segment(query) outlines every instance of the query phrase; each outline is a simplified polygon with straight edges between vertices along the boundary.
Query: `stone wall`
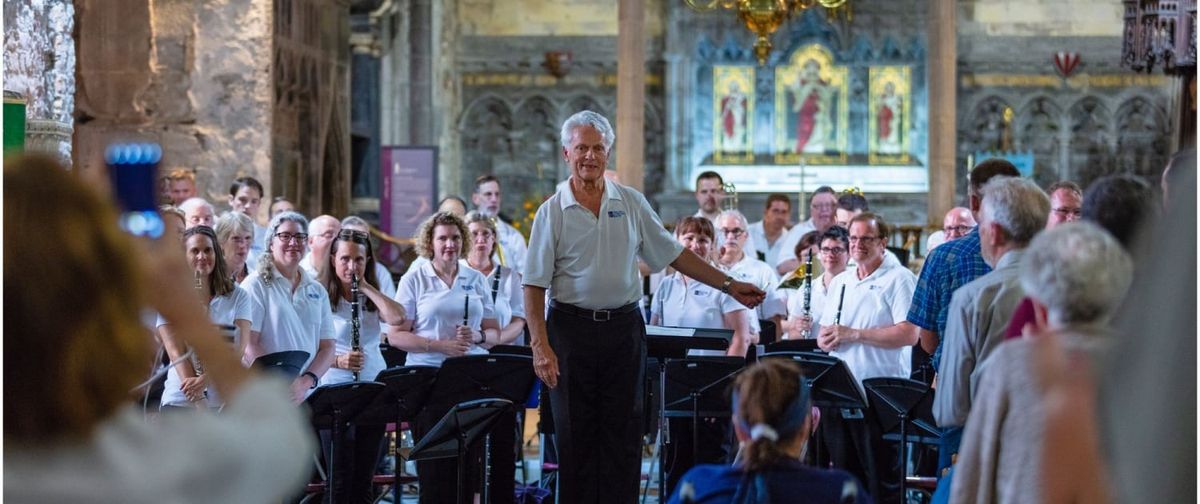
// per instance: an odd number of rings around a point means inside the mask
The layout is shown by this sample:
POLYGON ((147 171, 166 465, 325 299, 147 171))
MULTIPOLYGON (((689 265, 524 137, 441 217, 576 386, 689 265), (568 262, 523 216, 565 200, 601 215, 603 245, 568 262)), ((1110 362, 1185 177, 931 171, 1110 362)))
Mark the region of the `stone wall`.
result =
MULTIPOLYGON (((460 33, 465 36, 616 36, 618 32, 618 11, 613 0, 520 0, 460 0, 457 19, 461 28, 460 33)), ((673 2, 679 0, 645 0, 645 32, 647 37, 657 37, 663 34, 664 26, 663 7, 665 2, 673 2)))
POLYGON ((78 68, 79 86, 76 107, 76 166, 82 173, 102 172, 104 146, 115 140, 152 140, 164 146, 163 170, 179 167, 195 169, 201 195, 224 206, 229 185, 237 176, 250 174, 271 188, 270 142, 271 120, 271 0, 194 2, 185 0, 78 0, 76 4, 80 55, 78 68))
POLYGON ((27 123, 26 146, 27 150, 49 152, 57 155, 69 164, 71 156, 71 133, 72 115, 75 105, 75 71, 76 51, 73 37, 75 8, 73 0, 5 0, 3 4, 4 38, 3 74, 5 91, 17 92, 27 101, 27 123))

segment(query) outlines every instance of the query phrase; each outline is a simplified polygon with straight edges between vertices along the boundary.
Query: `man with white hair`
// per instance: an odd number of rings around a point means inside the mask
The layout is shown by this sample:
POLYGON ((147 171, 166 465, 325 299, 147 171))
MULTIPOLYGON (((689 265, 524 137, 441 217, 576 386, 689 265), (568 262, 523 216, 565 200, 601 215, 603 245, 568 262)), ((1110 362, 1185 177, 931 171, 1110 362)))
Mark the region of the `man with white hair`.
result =
POLYGON ((719 238, 724 237, 718 258, 720 265, 736 279, 755 285, 767 293, 765 300, 757 309, 751 320, 750 326, 756 342, 761 331, 759 320, 773 320, 777 329, 774 336, 778 337, 783 318, 786 314, 786 299, 778 289, 779 278, 772 267, 766 263, 746 253, 745 249, 749 236, 747 219, 739 210, 725 210, 717 217, 715 230, 719 238))
MULTIPOLYGON (((1019 282, 1020 266, 1027 245, 1044 226, 1050 207, 1050 199, 1035 183, 1027 179, 1011 177, 995 177, 983 187, 979 227, 981 255, 993 270, 955 290, 952 296, 943 344, 942 358, 938 370, 938 382, 934 398, 933 413, 938 425, 944 428, 960 427, 965 424, 971 407, 973 391, 979 380, 979 366, 1003 341, 1008 322, 1025 294, 1019 282)), ((950 443, 941 446, 954 454, 958 447, 950 443)))
POLYGON ((319 266, 325 263, 328 259, 330 245, 341 229, 341 222, 336 218, 329 215, 321 215, 308 223, 308 233, 307 240, 308 252, 301 262, 300 266, 316 278, 319 266))
POLYGON ((497 241, 504 258, 504 265, 521 272, 528 249, 524 236, 512 226, 499 217, 501 205, 501 189, 499 179, 490 173, 478 177, 475 181, 475 190, 472 196, 472 202, 479 212, 492 218, 497 230, 497 241))
POLYGON ((197 197, 193 197, 182 202, 178 207, 185 213, 185 227, 190 228, 198 225, 202 225, 212 227, 215 220, 215 214, 214 207, 208 202, 202 198, 197 197))

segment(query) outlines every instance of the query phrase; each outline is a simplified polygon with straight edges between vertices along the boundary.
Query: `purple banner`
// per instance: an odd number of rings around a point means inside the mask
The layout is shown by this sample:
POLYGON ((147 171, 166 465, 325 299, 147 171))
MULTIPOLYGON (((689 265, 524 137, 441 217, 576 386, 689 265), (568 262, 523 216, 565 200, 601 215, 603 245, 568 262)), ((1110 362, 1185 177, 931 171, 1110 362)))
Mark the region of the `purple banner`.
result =
POLYGON ((403 239, 411 238, 422 221, 431 215, 436 210, 437 186, 437 148, 430 146, 386 146, 381 148, 381 161, 382 189, 380 207, 380 221, 381 229, 395 237, 403 239))

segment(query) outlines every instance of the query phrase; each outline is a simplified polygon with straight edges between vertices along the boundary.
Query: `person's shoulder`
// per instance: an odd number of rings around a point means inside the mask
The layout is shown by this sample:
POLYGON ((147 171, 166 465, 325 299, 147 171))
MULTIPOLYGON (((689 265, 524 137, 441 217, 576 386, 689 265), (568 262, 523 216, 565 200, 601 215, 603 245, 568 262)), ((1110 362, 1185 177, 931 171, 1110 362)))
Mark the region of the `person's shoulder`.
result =
POLYGON ((680 480, 670 502, 727 502, 736 489, 741 477, 741 472, 737 468, 724 465, 705 464, 695 466, 688 471, 680 480), (720 498, 723 494, 726 498, 720 498))

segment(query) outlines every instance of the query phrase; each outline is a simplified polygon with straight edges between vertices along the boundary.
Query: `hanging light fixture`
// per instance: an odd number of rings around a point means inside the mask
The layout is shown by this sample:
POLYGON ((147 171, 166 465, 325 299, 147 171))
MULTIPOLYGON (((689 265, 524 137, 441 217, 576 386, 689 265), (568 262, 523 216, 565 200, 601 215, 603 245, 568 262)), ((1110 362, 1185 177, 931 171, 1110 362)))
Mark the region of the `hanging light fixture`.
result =
POLYGON ((772 44, 769 38, 779 27, 791 17, 800 14, 807 9, 819 6, 825 8, 831 16, 835 16, 838 10, 844 10, 846 20, 850 17, 848 0, 712 0, 708 2, 693 0, 683 0, 687 6, 699 12, 713 11, 718 7, 736 12, 738 18, 757 38, 754 46, 755 54, 760 65, 765 65, 766 60, 772 49, 772 44))

